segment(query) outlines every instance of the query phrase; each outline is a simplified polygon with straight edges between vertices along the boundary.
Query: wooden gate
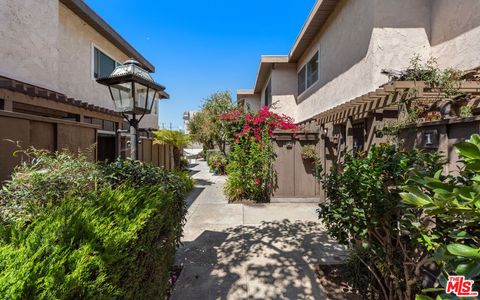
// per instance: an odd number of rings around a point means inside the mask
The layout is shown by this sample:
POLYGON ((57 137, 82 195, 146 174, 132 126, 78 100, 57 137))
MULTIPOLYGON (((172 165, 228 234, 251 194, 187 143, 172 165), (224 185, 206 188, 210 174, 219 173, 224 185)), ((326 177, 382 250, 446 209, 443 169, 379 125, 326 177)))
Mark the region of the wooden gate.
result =
POLYGON ((297 133, 294 137, 292 133, 282 132, 276 134, 273 140, 273 145, 276 156, 274 167, 277 175, 274 184, 274 190, 272 198, 272 202, 279 201, 287 201, 290 199, 294 201, 319 202, 320 186, 314 175, 315 170, 313 161, 308 160, 304 160, 301 155, 303 147, 307 145, 313 145, 317 153, 319 152, 318 137, 318 133, 297 133))

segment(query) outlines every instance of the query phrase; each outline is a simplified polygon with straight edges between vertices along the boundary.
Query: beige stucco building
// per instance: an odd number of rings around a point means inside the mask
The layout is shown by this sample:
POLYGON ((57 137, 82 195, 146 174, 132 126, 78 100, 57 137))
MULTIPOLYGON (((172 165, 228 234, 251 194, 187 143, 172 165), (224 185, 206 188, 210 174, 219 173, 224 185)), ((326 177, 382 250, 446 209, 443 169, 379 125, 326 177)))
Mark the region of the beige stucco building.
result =
MULTIPOLYGON (((16 80, 61 93, 73 98, 107 109, 113 109, 114 105, 107 88, 97 83, 95 79, 108 74, 119 64, 130 58, 136 58, 150 73, 155 71, 155 67, 126 41, 109 25, 81 0, 49 0, 45 1, 31 0, 6 0, 0 2, 0 72, 0 76, 16 80)), ((158 128, 158 122, 157 105, 151 115, 147 116, 142 120, 141 127, 146 128, 158 128)))
POLYGON ((299 123, 306 121, 326 110, 373 91, 389 81, 388 76, 381 73, 382 69, 402 70, 408 67, 411 58, 417 54, 426 60, 430 57, 436 57, 441 68, 451 67, 461 69, 468 69, 480 66, 480 1, 473 0, 318 0, 288 55, 282 56, 262 56, 254 88, 250 90, 238 90, 237 97, 239 104, 255 108, 272 103, 275 111, 289 115, 299 123))

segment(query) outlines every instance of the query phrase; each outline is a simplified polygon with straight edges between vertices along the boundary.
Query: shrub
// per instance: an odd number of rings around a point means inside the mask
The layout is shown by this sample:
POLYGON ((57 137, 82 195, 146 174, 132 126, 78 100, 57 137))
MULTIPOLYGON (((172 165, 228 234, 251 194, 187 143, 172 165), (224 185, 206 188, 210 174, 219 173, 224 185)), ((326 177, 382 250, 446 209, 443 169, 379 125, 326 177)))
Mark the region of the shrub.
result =
POLYGON ((438 282, 442 287, 437 299, 450 299, 448 295, 444 294, 448 275, 461 275, 477 283, 473 290, 480 290, 478 282, 480 278, 480 242, 478 238, 480 234, 480 135, 474 134, 469 141, 460 143, 455 146, 465 165, 464 170, 457 176, 441 176, 440 171, 433 176, 417 176, 412 178, 404 188, 404 192, 400 195, 409 204, 422 209, 423 213, 431 217, 435 227, 428 223, 421 227, 422 232, 426 238, 422 242, 433 252, 433 258, 442 269, 438 282))
POLYGON ((2 299, 115 299, 119 298, 134 299, 158 299, 163 295, 181 230, 182 210, 178 208, 180 202, 171 195, 165 193, 158 187, 137 188, 122 186, 115 190, 107 189, 100 193, 92 193, 82 196, 68 196, 57 206, 48 208, 46 213, 36 219, 27 227, 18 226, 13 231, 10 243, 0 245, 0 294, 2 299))
POLYGON ((226 157, 222 154, 221 153, 214 152, 210 154, 209 154, 208 158, 208 162, 207 162, 210 168, 210 171, 214 172, 216 174, 220 175, 224 175, 226 170, 227 161, 226 157))
POLYGON ((101 174, 96 165, 88 161, 86 157, 80 153, 76 154, 65 152, 57 152, 51 155, 45 151, 32 149, 23 152, 29 159, 17 167, 13 173, 11 180, 5 182, 0 192, 0 223, 13 223, 20 218, 30 218, 38 213, 42 209, 49 206, 56 205, 63 199, 65 195, 81 195, 91 192, 104 185, 101 174))
POLYGON ((112 163, 101 165, 100 169, 102 175, 108 183, 114 186, 118 186, 127 183, 132 186, 137 187, 160 185, 162 189, 167 192, 174 192, 178 198, 183 197, 193 186, 193 182, 186 172, 180 171, 171 172, 148 163, 131 160, 123 160, 119 159, 112 163))
POLYGON ((363 253, 357 259, 364 264, 364 268, 376 278, 376 287, 385 299, 411 299, 417 290, 421 267, 428 261, 428 250, 416 240, 424 238, 418 226, 423 221, 421 211, 413 209, 406 209, 399 195, 399 186, 404 185, 413 170, 425 175, 432 175, 442 167, 440 157, 436 154, 429 154, 416 151, 412 153, 399 152, 392 146, 385 145, 372 148, 368 154, 347 154, 343 166, 334 165, 330 173, 324 176, 323 183, 329 202, 320 205, 319 214, 329 233, 341 243, 353 248, 352 254, 363 253), (369 259, 361 259, 364 254, 369 259))
POLYGON ((97 165, 86 161, 82 158, 67 154, 58 154, 51 156, 44 152, 38 152, 30 164, 24 164, 7 184, 1 208, 5 209, 4 203, 11 203, 12 195, 24 195, 17 202, 21 208, 16 211, 35 211, 27 218, 10 218, 8 223, 0 224, 0 299, 160 299, 164 296, 176 248, 180 242, 186 211, 184 196, 193 186, 193 180, 184 172, 172 172, 136 161, 117 161, 110 165, 97 165), (74 181, 75 175, 82 177, 82 185, 74 181), (54 179, 53 183, 48 183, 43 176, 54 179), (43 195, 48 193, 48 188, 54 191, 48 197, 43 195), (69 175, 62 180, 62 174, 69 175), (32 175, 40 171, 41 175, 32 175))

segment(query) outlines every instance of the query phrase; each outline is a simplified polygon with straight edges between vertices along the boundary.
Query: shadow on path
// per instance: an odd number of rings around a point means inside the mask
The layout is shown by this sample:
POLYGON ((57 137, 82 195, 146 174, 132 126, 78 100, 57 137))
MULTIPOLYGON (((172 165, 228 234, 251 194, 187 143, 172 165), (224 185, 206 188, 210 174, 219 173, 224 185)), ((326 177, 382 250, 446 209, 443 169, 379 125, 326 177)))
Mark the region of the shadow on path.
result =
POLYGON ((184 269, 175 289, 172 299, 321 299, 325 298, 315 273, 315 266, 321 262, 339 262, 344 254, 344 249, 328 237, 320 224, 313 222, 292 222, 285 220, 283 221, 265 222, 258 225, 243 225, 228 229, 224 232, 210 231, 205 231, 194 241, 185 243, 184 247, 180 248, 177 254, 177 264, 184 264, 184 269))

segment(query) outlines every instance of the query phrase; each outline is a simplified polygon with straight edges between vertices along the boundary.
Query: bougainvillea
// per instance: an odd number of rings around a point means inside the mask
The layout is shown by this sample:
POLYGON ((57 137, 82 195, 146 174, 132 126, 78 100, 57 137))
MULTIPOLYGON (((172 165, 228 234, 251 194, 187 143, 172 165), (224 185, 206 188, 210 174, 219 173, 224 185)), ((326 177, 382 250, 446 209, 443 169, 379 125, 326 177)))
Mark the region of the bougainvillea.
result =
POLYGON ((227 167, 228 178, 225 187, 226 194, 230 201, 247 200, 253 200, 259 202, 267 201, 270 197, 275 175, 272 165, 275 156, 273 150, 270 140, 275 130, 288 130, 295 131, 298 127, 293 123, 293 119, 284 115, 279 115, 271 111, 265 106, 260 109, 256 114, 246 113, 236 110, 228 112, 220 117, 227 135, 227 139, 232 148, 229 157, 229 163, 227 167))

